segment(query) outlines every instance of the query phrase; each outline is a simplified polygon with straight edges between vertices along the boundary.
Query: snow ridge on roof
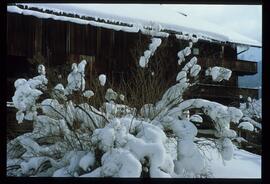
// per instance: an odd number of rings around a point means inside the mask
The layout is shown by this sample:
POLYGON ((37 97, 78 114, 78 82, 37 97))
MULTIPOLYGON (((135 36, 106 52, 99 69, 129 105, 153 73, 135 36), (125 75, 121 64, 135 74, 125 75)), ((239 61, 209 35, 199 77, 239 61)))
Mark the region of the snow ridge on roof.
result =
POLYGON ((221 42, 226 42, 261 47, 261 43, 255 40, 253 40, 240 34, 227 29, 222 28, 219 26, 208 22, 204 20, 199 20, 179 13, 179 12, 169 9, 158 4, 46 4, 41 4, 37 3, 33 4, 30 3, 26 4, 17 3, 18 6, 8 6, 8 11, 11 12, 27 15, 32 15, 41 18, 52 18, 56 20, 68 21, 83 24, 89 24, 115 30, 120 30, 130 32, 137 32, 140 30, 144 33, 148 32, 144 29, 159 26, 161 30, 150 33, 154 36, 168 37, 168 32, 166 35, 165 30, 169 30, 186 34, 194 34, 200 39, 213 40, 221 42), (65 12, 70 14, 79 15, 79 17, 70 17, 62 15, 53 15, 49 13, 41 12, 19 8, 19 5, 27 6, 29 8, 36 8, 61 13, 65 12), (86 20, 81 18, 84 16, 92 17, 94 20, 86 20), (114 25, 121 23, 132 25, 132 27, 121 25, 114 25), (98 22, 99 19, 102 19, 106 22, 98 22))

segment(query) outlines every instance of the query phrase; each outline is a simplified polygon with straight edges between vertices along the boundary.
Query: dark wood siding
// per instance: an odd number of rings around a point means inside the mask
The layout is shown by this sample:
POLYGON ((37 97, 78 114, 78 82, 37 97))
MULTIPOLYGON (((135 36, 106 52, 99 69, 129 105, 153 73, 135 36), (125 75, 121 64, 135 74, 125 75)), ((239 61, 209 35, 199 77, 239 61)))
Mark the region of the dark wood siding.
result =
MULTIPOLYGON (((92 63, 90 69, 92 72, 97 74, 106 73, 109 82, 115 81, 119 83, 122 79, 127 79, 132 76, 130 71, 138 65, 139 58, 147 48, 150 41, 150 37, 137 33, 132 33, 117 31, 89 25, 82 25, 69 22, 58 21, 51 19, 41 19, 31 16, 27 16, 11 13, 7 13, 7 46, 8 56, 13 59, 19 56, 26 60, 39 53, 44 57, 46 61, 45 65, 50 66, 60 65, 73 62, 78 62, 82 55, 91 58, 92 63)), ((232 69, 233 73, 230 81, 224 81, 218 85, 224 86, 237 87, 237 76, 241 74, 250 74, 247 72, 254 72, 256 68, 254 64, 244 63, 236 60, 236 52, 235 48, 229 45, 223 45, 204 41, 200 41, 193 46, 199 49, 199 56, 198 61, 202 68, 202 74, 208 66, 223 66, 232 69)), ((162 39, 162 43, 149 63, 148 70, 154 70, 156 64, 163 67, 162 72, 164 72, 164 83, 168 83, 173 84, 179 68, 177 64, 177 52, 188 44, 184 41, 179 41, 173 36, 162 39)), ((202 76, 200 79, 203 84, 214 84, 202 76)), ((160 71, 153 71, 156 73, 160 71)))
POLYGON ((55 23, 57 22, 53 21, 47 20, 49 21, 43 21, 42 25, 42 31, 43 35, 42 42, 42 55, 46 57, 48 66, 59 65, 65 63, 66 57, 66 24, 63 22, 55 23))
POLYGON ((25 21, 25 16, 20 15, 16 14, 7 14, 7 34, 8 32, 7 39, 7 50, 9 55, 19 56, 23 56, 32 57, 33 55, 34 43, 35 23, 35 18, 29 16, 27 23, 25 21))
MULTIPOLYGON (((7 39, 7 47, 8 55, 15 56, 23 56, 27 58, 32 58, 35 54, 40 53, 45 58, 47 62, 46 64, 50 66, 64 64, 71 58, 78 58, 79 55, 94 56, 95 58, 95 72, 100 73, 109 73, 115 70, 118 72, 127 70, 129 65, 128 62, 134 63, 134 62, 129 50, 133 49, 134 45, 138 39, 138 33, 129 33, 102 28, 89 25, 82 25, 69 22, 56 21, 52 19, 41 19, 31 16, 27 16, 11 13, 7 13, 7 32, 8 30, 7 39)), ((72 60, 74 63, 75 59, 72 60)))

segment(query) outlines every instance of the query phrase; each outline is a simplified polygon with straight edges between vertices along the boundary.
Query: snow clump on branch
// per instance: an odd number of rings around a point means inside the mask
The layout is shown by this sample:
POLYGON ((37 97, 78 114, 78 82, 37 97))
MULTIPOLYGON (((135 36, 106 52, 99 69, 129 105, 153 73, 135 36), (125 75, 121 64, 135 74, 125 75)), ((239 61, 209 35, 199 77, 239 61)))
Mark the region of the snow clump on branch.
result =
POLYGON ((42 90, 46 90, 46 86, 48 82, 48 81, 45 75, 46 73, 45 68, 43 65, 39 65, 38 68, 38 73, 41 74, 37 76, 32 79, 27 80, 25 79, 17 79, 14 84, 14 85, 16 89, 14 96, 12 98, 14 105, 19 111, 16 114, 16 118, 19 123, 22 123, 24 119, 29 120, 34 120, 34 117, 35 119, 37 113, 35 103, 36 105, 36 101, 39 97, 39 96, 43 94, 42 90))
POLYGON ((100 75, 99 76, 99 81, 101 86, 104 86, 106 82, 106 75, 102 74, 100 75))
POLYGON ((66 90, 66 94, 72 94, 74 90, 75 91, 84 91, 85 87, 85 81, 84 76, 85 76, 84 72, 86 64, 87 64, 86 60, 82 60, 78 65, 75 63, 72 64, 72 71, 68 76, 68 84, 65 90, 66 90))
POLYGON ((151 56, 153 56, 156 50, 160 45, 162 41, 160 38, 153 38, 152 37, 151 42, 149 45, 149 49, 145 51, 143 56, 140 57, 139 64, 142 68, 145 68, 147 65, 151 56))
POLYGON ((211 76, 213 81, 221 82, 223 80, 229 80, 231 76, 232 72, 231 70, 223 67, 219 67, 215 66, 216 67, 210 67, 205 71, 205 75, 207 76, 211 76))

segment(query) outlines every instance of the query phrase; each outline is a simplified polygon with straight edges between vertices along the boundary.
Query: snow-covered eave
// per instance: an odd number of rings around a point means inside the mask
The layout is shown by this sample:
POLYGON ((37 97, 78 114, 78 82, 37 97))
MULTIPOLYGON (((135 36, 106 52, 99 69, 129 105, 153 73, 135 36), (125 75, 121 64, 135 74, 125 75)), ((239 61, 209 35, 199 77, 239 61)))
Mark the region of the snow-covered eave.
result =
POLYGON ((262 88, 259 87, 239 87, 239 89, 252 89, 257 90, 262 88))
POLYGON ((27 7, 23 5, 18 4, 14 5, 7 6, 7 11, 11 13, 15 13, 25 15, 33 16, 38 18, 47 19, 52 18, 50 19, 61 21, 65 21, 74 23, 79 24, 88 24, 93 26, 116 30, 116 31, 120 31, 136 33, 140 31, 144 34, 153 36, 158 37, 167 37, 174 32, 174 35, 181 34, 185 34, 196 35, 200 41, 201 40, 223 44, 233 44, 250 46, 255 47, 261 47, 260 43, 253 44, 256 42, 248 43, 241 43, 241 41, 237 42, 233 41, 226 41, 218 39, 221 35, 215 34, 218 36, 214 37, 215 33, 211 33, 211 34, 206 31, 202 31, 184 27, 183 25, 176 30, 175 28, 171 27, 163 29, 158 32, 154 31, 151 31, 151 26, 149 27, 144 26, 140 25, 135 25, 121 21, 111 21, 106 19, 88 16, 81 15, 75 14, 77 13, 62 12, 52 9, 48 9, 44 10, 37 7, 27 7))
POLYGON ((253 43, 247 44, 242 44, 235 42, 228 42, 226 43, 233 44, 234 44, 246 46, 260 48, 262 48, 262 45, 258 43, 259 44, 251 44, 253 43))
POLYGON ((139 30, 138 28, 125 26, 121 25, 114 25, 106 23, 83 19, 79 17, 61 16, 49 13, 32 10, 26 9, 22 9, 17 6, 8 6, 7 9, 7 11, 11 13, 15 13, 25 15, 32 16, 43 19, 50 19, 50 18, 54 20, 72 22, 72 23, 81 24, 89 24, 93 26, 105 28, 109 29, 113 29, 117 31, 134 32, 138 32, 139 30))
POLYGON ((210 86, 221 87, 226 88, 230 89, 228 88, 233 89, 231 88, 240 89, 260 89, 260 87, 237 87, 225 86, 217 84, 209 84, 201 83, 197 83, 197 85, 204 86, 210 86))

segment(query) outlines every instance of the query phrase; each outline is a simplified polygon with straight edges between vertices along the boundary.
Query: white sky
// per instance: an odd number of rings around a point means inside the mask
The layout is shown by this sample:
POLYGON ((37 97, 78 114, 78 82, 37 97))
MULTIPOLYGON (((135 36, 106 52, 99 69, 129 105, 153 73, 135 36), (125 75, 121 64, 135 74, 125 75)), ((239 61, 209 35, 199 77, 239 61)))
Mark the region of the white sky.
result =
POLYGON ((262 38, 262 5, 178 5, 173 4, 169 5, 162 5, 174 9, 193 17, 197 17, 201 19, 205 19, 206 21, 214 23, 223 26, 250 38, 257 40, 261 42, 262 38))

